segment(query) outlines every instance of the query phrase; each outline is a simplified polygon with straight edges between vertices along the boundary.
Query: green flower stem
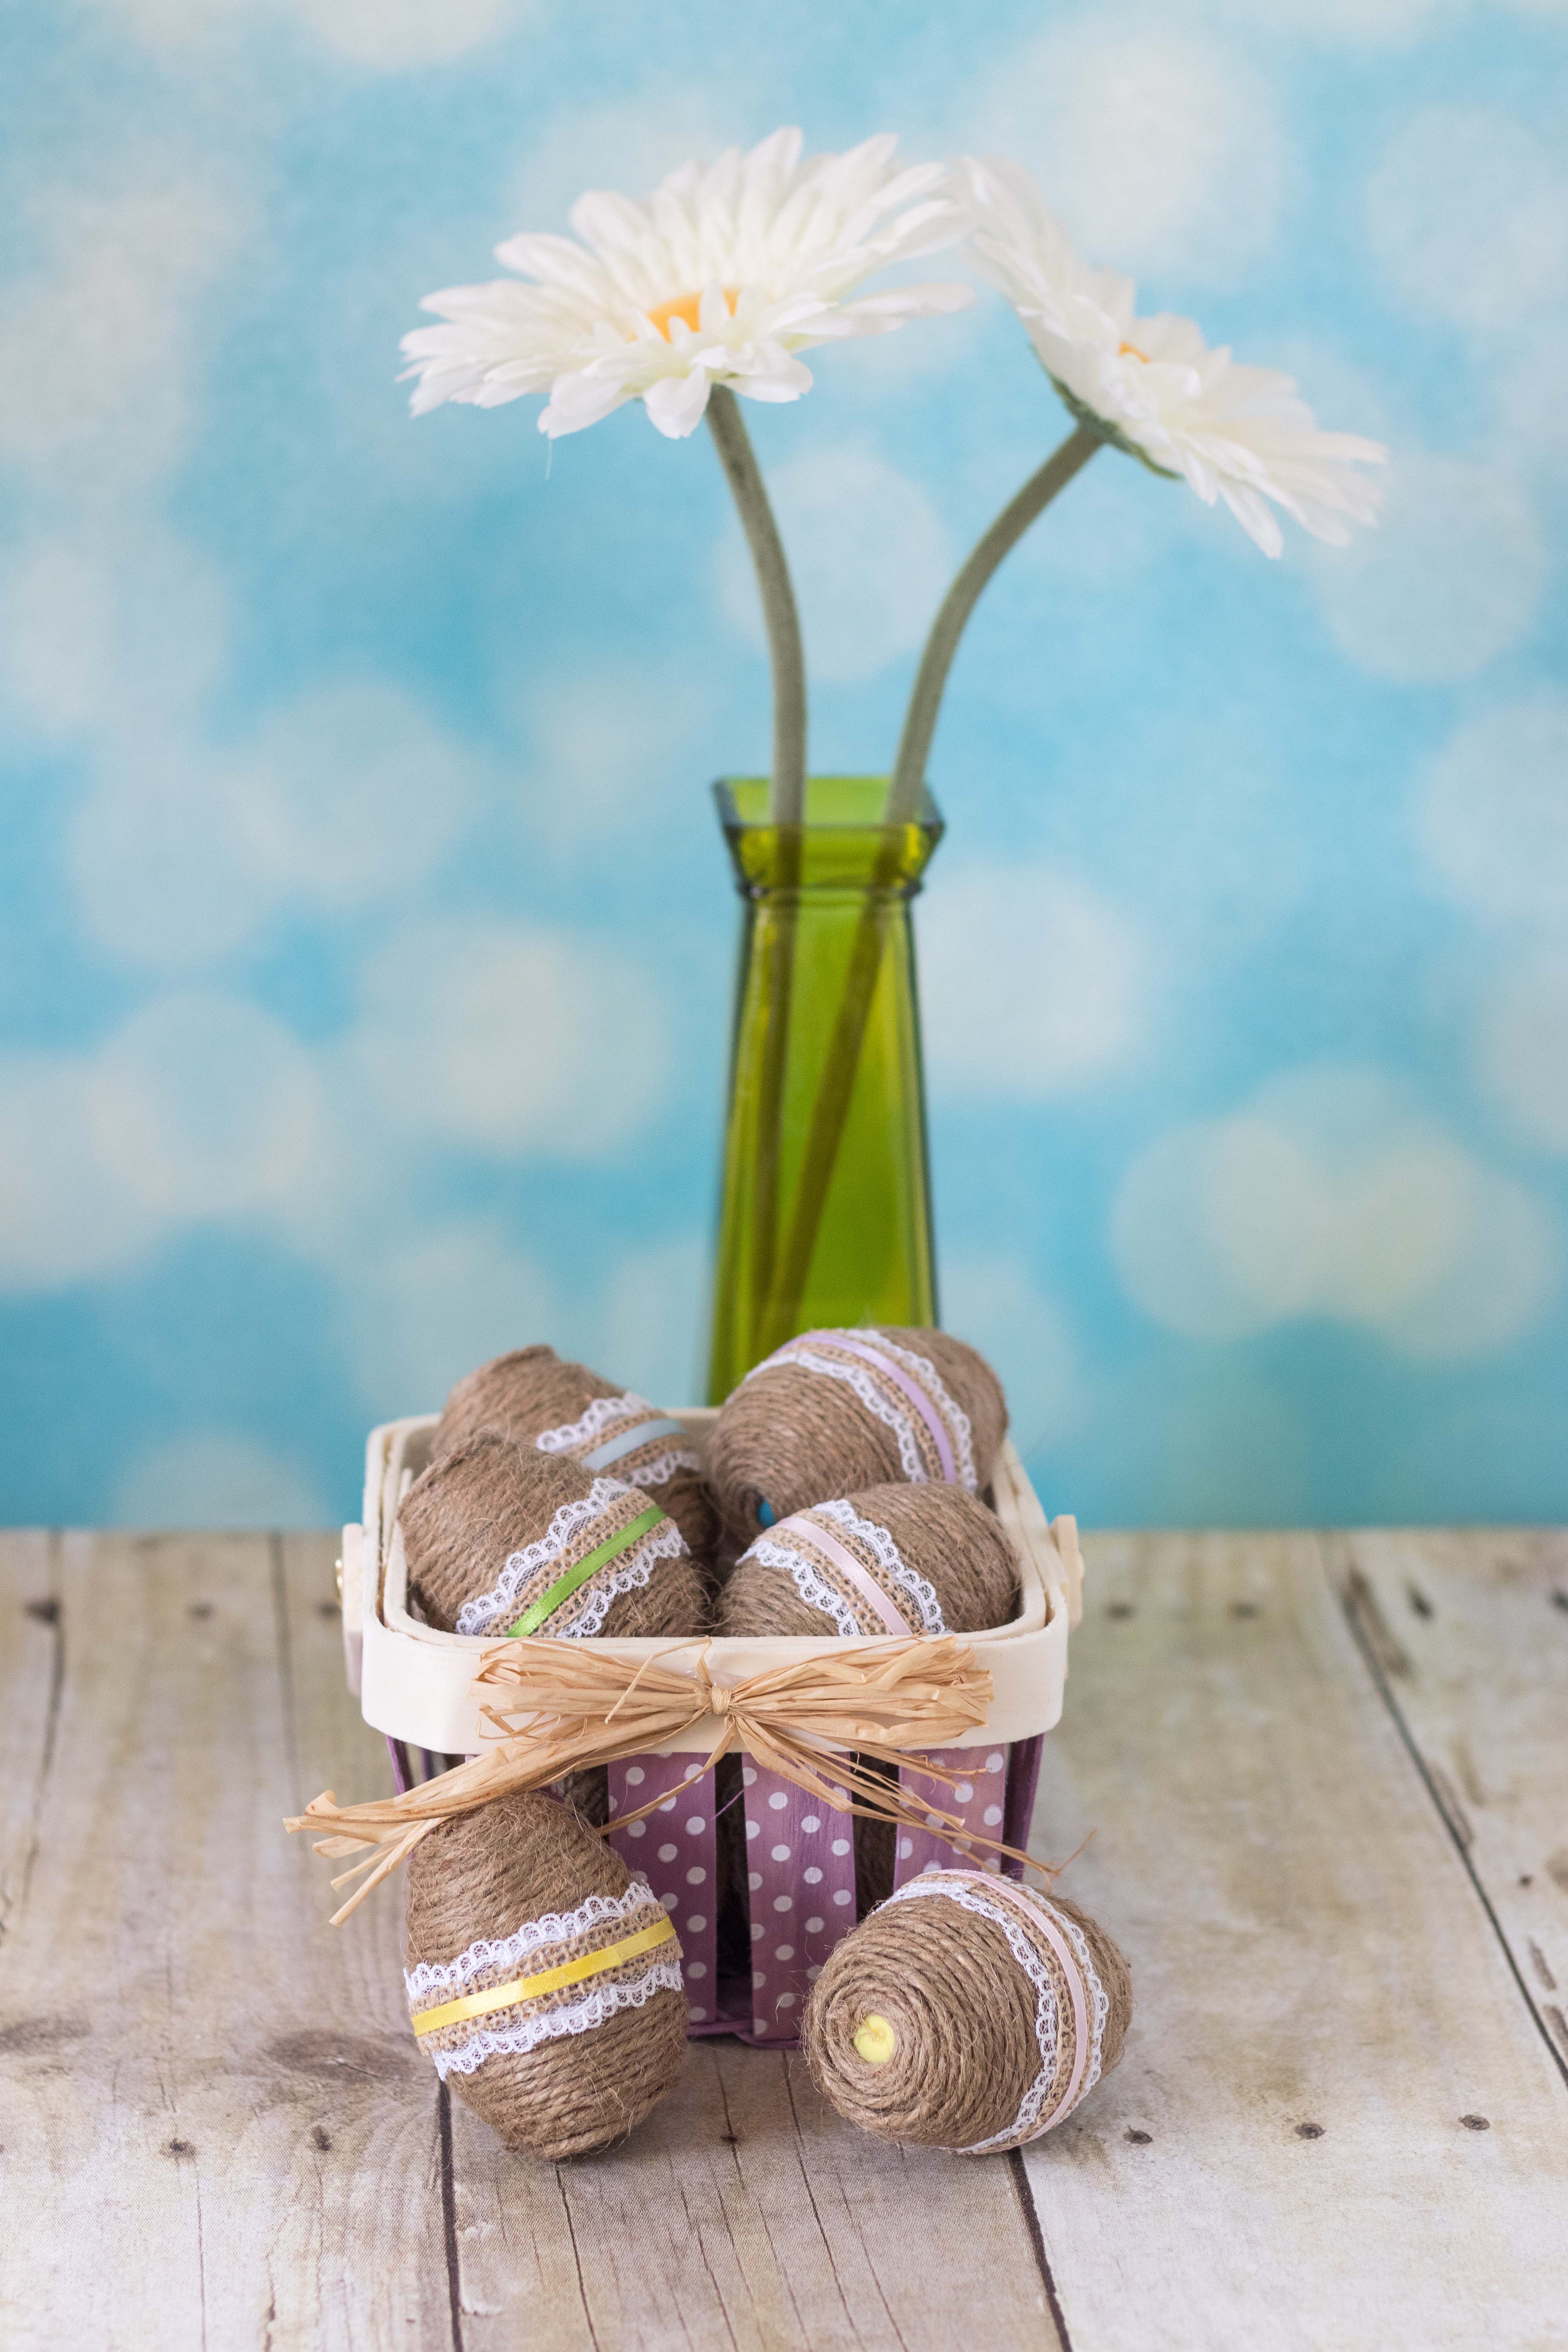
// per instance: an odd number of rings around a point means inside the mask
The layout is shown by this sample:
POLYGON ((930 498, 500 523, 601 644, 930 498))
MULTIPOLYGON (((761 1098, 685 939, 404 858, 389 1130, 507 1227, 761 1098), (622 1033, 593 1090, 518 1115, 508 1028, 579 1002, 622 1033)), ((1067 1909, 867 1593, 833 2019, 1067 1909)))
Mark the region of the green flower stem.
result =
POLYGON ((960 570, 940 608, 921 656, 885 808, 888 844, 857 926, 845 987, 810 1122, 798 1189, 766 1334, 769 1347, 779 1344, 795 1331, 853 1093, 867 1027, 880 972, 886 926, 883 896, 897 866, 896 828, 916 819, 946 678, 963 630, 984 587, 1023 534, 1102 445, 1102 436, 1090 424, 1079 424, 994 520, 960 570))
POLYGON ((807 726, 804 656, 797 611, 787 563, 761 472, 734 394, 725 385, 714 385, 710 393, 708 421, 750 547, 763 604, 773 675, 773 709, 770 822, 776 826, 799 826, 804 823, 807 726))
POLYGON ((763 610, 773 678, 773 752, 769 815, 780 834, 779 880, 783 892, 765 974, 766 1020, 757 1143, 757 1206, 753 1242, 753 1297, 765 1297, 772 1287, 783 1139, 783 1115, 795 950, 795 908, 788 892, 798 885, 805 814, 807 717, 804 654, 796 604, 780 535, 736 395, 725 385, 714 385, 709 396, 708 423, 751 550, 763 610))
POLYGON ((844 989, 811 1115, 798 1186, 777 1283, 768 1299, 761 1353, 767 1353, 795 1333, 819 1229, 854 1092, 868 1022, 881 971, 889 891, 899 866, 898 835, 889 828, 880 849, 852 940, 844 989))
POLYGON ((994 520, 955 577, 939 611, 921 655, 893 771, 886 813, 889 824, 910 822, 918 810, 933 736, 949 671, 963 631, 979 597, 1008 553, 1044 509, 1102 445, 1102 435, 1089 424, 1080 424, 994 520))

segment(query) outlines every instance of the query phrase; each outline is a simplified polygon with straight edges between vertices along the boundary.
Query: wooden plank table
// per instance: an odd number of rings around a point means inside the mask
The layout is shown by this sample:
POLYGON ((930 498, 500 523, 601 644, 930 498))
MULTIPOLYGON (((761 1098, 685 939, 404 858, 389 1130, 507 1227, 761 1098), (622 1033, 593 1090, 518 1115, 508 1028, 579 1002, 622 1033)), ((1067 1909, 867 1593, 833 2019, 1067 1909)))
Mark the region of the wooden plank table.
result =
POLYGON ((324 1867, 279 1823, 321 1786, 357 1799, 388 1785, 385 1750, 343 1693, 330 1537, 13 1536, 0 1539, 0 2331, 6 2348, 439 2347, 616 2352, 622 2347, 1045 2347, 1086 2351, 1568 2347, 1568 1538, 1541 1532, 1102 1536, 1088 1545, 1088 1598, 1061 1730, 1047 1742, 1034 1847, 1058 1857, 1097 1830, 1067 1882, 1133 1959, 1138 2010, 1123 2063, 1072 2121, 1022 2156, 968 2161, 885 2148, 838 2124, 795 2060, 722 2041, 693 2044, 678 2092, 620 2150, 554 2169, 512 2158, 434 2080, 408 2034, 399 1978, 400 1897, 385 1891, 334 1935, 324 1867))

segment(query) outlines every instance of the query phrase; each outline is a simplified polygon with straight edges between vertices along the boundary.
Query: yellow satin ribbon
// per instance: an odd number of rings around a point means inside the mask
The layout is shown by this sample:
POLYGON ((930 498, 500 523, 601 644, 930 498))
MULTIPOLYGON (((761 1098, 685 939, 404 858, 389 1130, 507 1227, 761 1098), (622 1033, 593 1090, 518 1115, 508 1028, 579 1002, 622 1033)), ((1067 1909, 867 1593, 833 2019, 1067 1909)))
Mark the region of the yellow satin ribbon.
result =
POLYGON ((631 1937, 534 1975, 477 1992, 416 2013, 412 2021, 415 2032, 420 2037, 468 2018, 486 2015, 526 1999, 536 1998, 613 1968, 650 1950, 676 1936, 668 1916, 631 1937))

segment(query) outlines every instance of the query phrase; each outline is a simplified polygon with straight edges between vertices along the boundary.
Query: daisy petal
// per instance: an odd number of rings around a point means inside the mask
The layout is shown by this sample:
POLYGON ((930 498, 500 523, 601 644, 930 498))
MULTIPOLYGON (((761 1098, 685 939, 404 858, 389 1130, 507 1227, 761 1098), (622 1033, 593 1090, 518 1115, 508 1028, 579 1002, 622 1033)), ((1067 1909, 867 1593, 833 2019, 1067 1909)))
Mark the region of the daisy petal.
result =
POLYGON ((661 434, 669 438, 687 438, 702 420, 708 403, 710 380, 705 370, 699 368, 683 376, 666 376, 649 387, 643 396, 648 417, 661 434))
POLYGON ((797 399, 812 380, 794 354, 830 341, 889 330, 960 307, 972 299, 967 288, 916 288, 854 300, 860 287, 891 260, 957 243, 966 222, 937 164, 899 169, 891 135, 877 135, 845 153, 804 157, 801 131, 785 126, 746 153, 731 148, 705 167, 691 162, 670 174, 645 202, 598 190, 584 194, 570 214, 574 236, 518 234, 496 247, 509 278, 435 293, 425 305, 447 323, 404 339, 416 414, 451 401, 495 406, 529 392, 550 392, 540 426, 550 436, 581 429, 629 398, 643 397, 658 431, 684 438, 703 417, 710 380, 731 381, 755 399, 797 399))
POLYGON ((1207 505, 1222 500, 1266 555, 1278 557, 1283 542, 1274 507, 1281 508, 1312 535, 1342 542, 1348 535, 1342 517, 1367 524, 1375 520, 1379 494, 1353 467, 1384 461, 1382 446, 1354 436, 1321 432, 1288 375, 1237 363, 1226 347, 1208 347, 1195 322, 1173 313, 1138 318, 1132 281, 1085 266, 1029 176, 1009 163, 966 158, 952 167, 977 266, 1012 301, 1043 364, 1072 412, 1159 472, 1182 477, 1207 505))

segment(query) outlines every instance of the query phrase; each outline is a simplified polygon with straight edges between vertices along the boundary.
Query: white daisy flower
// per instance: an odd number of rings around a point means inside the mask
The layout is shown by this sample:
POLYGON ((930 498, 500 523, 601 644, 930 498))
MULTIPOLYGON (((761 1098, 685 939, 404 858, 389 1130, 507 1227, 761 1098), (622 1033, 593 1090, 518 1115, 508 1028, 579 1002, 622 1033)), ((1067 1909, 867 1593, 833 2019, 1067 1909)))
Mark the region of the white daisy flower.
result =
POLYGON ((404 337, 416 415, 449 400, 492 407, 535 391, 551 394, 539 426, 552 436, 578 430, 638 397, 661 434, 684 438, 700 423, 714 383, 764 402, 795 401, 813 383, 798 352, 825 341, 888 331, 914 318, 959 310, 973 297, 959 284, 911 285, 850 301, 845 298, 882 266, 956 243, 966 226, 940 165, 894 169, 895 138, 880 135, 843 154, 801 158, 802 132, 784 128, 745 154, 731 149, 708 168, 688 163, 640 204, 605 192, 584 194, 570 215, 576 239, 521 234, 497 247, 497 257, 527 283, 504 280, 434 293, 421 305, 447 322, 404 337))
POLYGON ((1072 415, 1160 473, 1184 478, 1207 505, 1221 498, 1267 556, 1281 553, 1282 535, 1268 501, 1285 509, 1313 536, 1334 544, 1349 543, 1349 522, 1374 522, 1382 494, 1353 467, 1385 460, 1384 446, 1354 436, 1321 432, 1290 377, 1276 371, 1237 364, 1226 348, 1209 349, 1194 322, 1172 314, 1137 318, 1133 280, 1084 265, 1028 174, 1005 161, 965 159, 954 169, 971 216, 973 251, 980 267, 1016 309, 1042 363, 1072 415))

